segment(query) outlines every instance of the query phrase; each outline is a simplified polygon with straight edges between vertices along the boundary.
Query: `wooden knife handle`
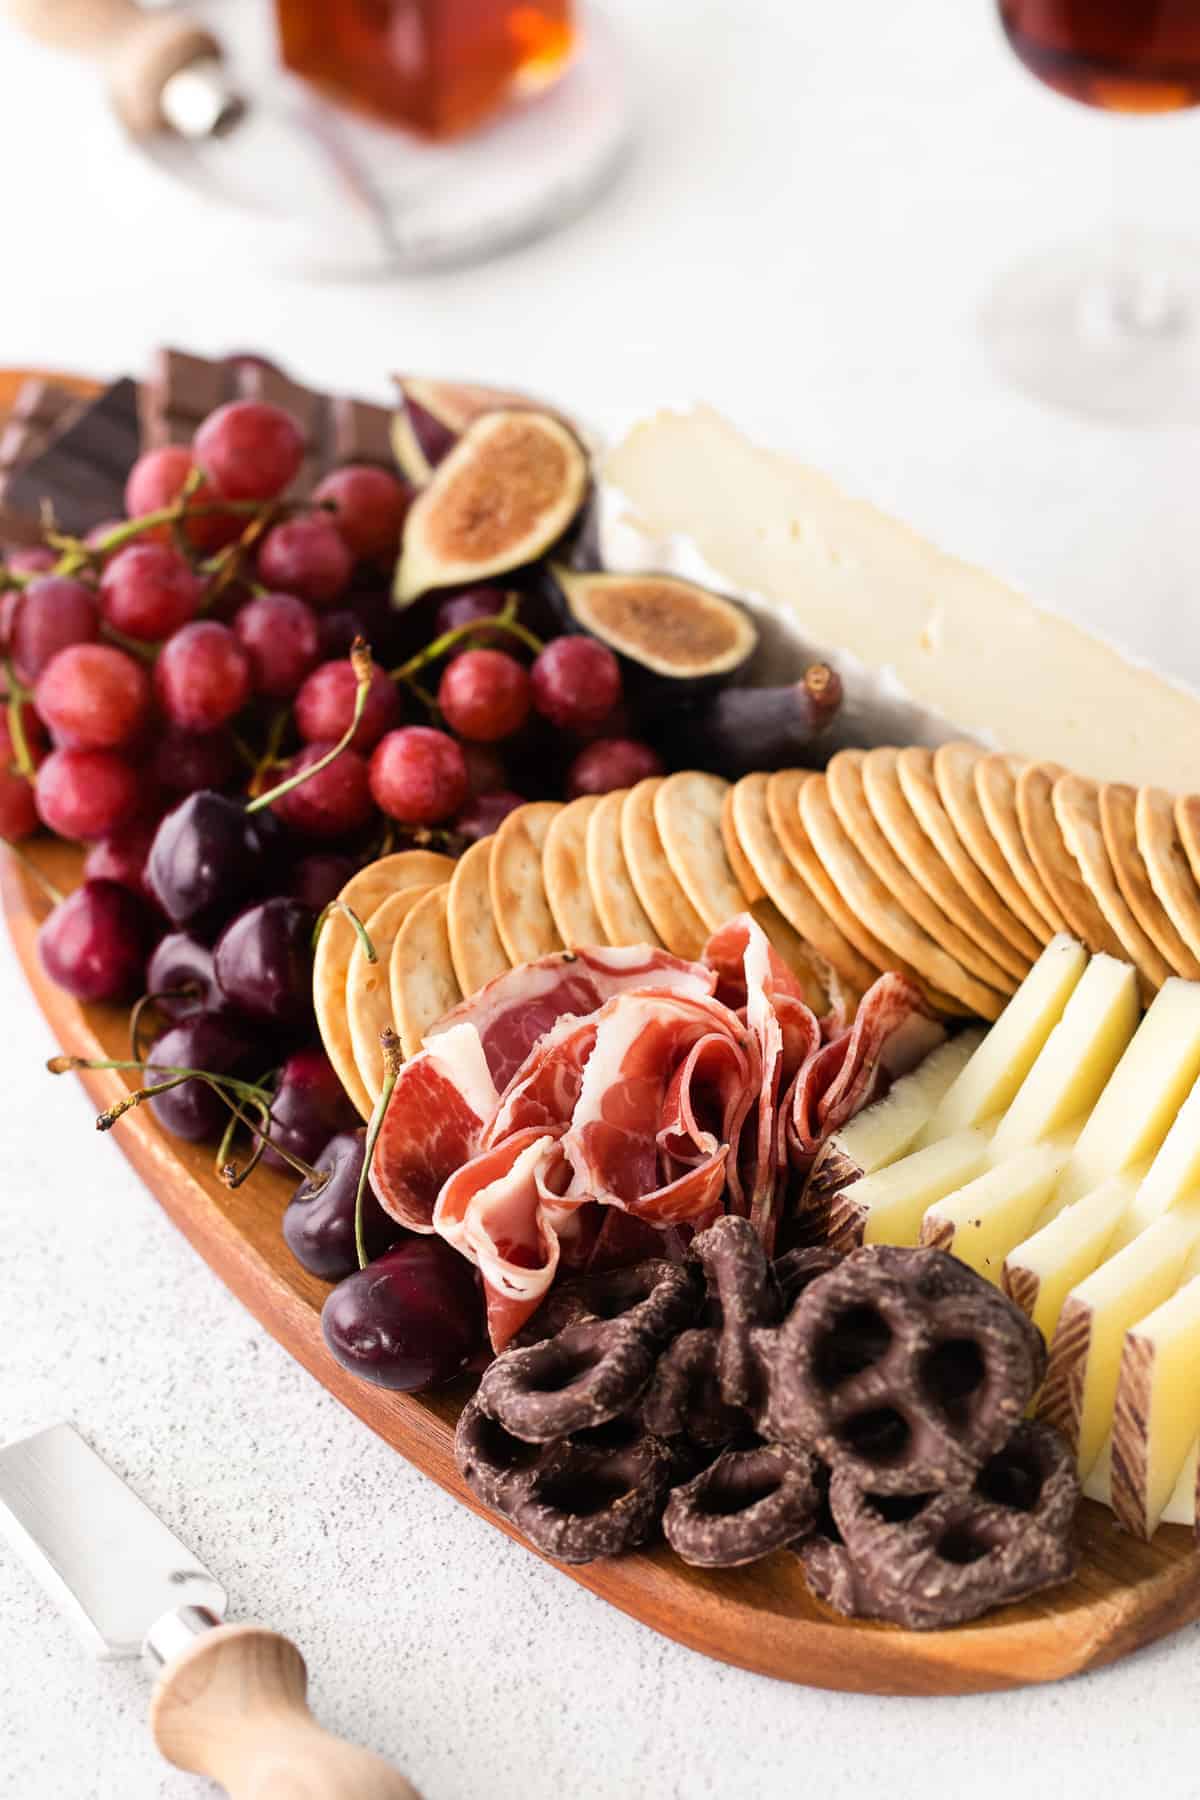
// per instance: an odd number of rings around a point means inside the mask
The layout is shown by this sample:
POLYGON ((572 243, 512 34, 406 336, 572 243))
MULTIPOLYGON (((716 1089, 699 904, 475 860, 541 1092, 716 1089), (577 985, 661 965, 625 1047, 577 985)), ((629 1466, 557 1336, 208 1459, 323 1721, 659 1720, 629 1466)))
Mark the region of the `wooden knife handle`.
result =
POLYGON ((383 1760, 330 1734, 314 1721, 306 1702, 307 1673, 302 1653, 286 1638, 254 1625, 227 1625, 202 1634, 165 1668, 155 1689, 150 1708, 151 1729, 160 1752, 177 1767, 217 1780, 234 1800, 420 1800, 415 1789, 383 1760))
POLYGON ((201 58, 220 57, 220 46, 210 33, 180 13, 148 13, 131 0, 0 0, 0 11, 28 35, 50 46, 88 55, 100 62, 108 77, 115 106, 125 125, 136 135, 146 135, 163 125, 160 103, 162 91, 170 77, 201 58))

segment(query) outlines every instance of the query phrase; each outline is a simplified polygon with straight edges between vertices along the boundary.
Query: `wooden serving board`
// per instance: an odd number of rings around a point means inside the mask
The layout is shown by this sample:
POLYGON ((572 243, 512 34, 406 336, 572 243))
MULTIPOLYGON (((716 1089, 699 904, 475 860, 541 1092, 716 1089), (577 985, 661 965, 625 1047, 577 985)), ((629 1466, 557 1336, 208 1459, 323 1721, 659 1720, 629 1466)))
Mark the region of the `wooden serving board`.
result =
MULTIPOLYGON (((1109 1511, 1085 1501, 1081 1514, 1082 1564, 1077 1579, 1055 1592, 959 1629, 926 1635, 843 1620, 809 1596, 798 1560, 785 1551, 747 1569, 711 1572, 688 1569, 666 1547, 562 1572, 652 1628, 712 1657, 774 1677, 821 1688, 900 1695, 952 1694, 1002 1689, 1053 1680, 1109 1663, 1200 1616, 1200 1562, 1189 1530, 1164 1527, 1149 1546, 1119 1532, 1109 1511)), ((212 1150, 171 1139, 143 1107, 119 1121, 112 1134, 165 1210, 225 1284, 310 1373, 410 1462, 510 1537, 518 1534, 479 1504, 458 1476, 452 1454, 454 1421, 470 1387, 465 1381, 427 1395, 400 1395, 371 1386, 345 1372, 325 1350, 318 1318, 327 1287, 298 1266, 281 1237, 280 1220, 292 1183, 262 1168, 235 1192, 224 1188, 212 1170, 212 1150)), ((0 887, 12 941, 35 995, 65 1051, 94 1060, 128 1056, 128 1016, 121 1008, 83 1007, 48 980, 38 959, 35 935, 49 905, 33 878, 0 850, 0 887)), ((56 887, 65 891, 79 879, 81 853, 57 841, 37 840, 26 847, 56 887)), ((119 1099, 128 1085, 123 1074, 105 1070, 80 1077, 99 1112, 119 1099)), ((13 389, 0 374, 0 415, 13 389)))

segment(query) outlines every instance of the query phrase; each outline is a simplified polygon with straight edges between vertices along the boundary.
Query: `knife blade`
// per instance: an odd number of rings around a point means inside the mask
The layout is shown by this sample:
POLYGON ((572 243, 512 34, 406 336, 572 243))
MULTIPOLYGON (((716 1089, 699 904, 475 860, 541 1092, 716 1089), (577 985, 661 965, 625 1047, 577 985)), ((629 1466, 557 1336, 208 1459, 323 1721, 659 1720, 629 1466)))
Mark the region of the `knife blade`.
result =
POLYGON ((68 1423, 57 1423, 0 1448, 0 1534, 11 1543, 101 1660, 144 1655, 159 1672, 151 1702, 150 1723, 158 1748, 175 1766, 216 1779, 235 1800, 271 1793, 288 1800, 420 1800, 412 1786, 385 1761, 326 1732, 312 1717, 305 1700, 307 1673, 302 1655, 289 1640, 260 1626, 221 1624, 228 1598, 220 1582, 68 1423))

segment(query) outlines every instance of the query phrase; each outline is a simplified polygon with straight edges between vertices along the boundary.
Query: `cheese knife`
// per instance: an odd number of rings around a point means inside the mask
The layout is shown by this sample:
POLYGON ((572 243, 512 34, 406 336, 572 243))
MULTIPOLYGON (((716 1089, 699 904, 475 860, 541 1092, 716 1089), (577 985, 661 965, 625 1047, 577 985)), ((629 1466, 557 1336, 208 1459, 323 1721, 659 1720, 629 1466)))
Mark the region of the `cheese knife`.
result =
POLYGON ((419 1800, 415 1789, 383 1760, 328 1733, 312 1717, 305 1700, 307 1673, 302 1654, 288 1639, 254 1624, 223 1624, 227 1595, 218 1581, 68 1423, 58 1423, 0 1448, 0 1534, 8 1538, 100 1659, 143 1657, 158 1677, 150 1703, 150 1726, 158 1749, 175 1766, 217 1780, 234 1800, 419 1800))

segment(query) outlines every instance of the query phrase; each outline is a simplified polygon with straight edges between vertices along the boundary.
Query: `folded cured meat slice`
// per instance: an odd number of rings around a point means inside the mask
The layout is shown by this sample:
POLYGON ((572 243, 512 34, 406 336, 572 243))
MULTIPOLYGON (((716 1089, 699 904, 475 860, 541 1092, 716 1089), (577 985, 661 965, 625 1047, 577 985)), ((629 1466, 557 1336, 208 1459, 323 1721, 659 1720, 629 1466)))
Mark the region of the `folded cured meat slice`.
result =
POLYGON ((385 1211, 410 1230, 432 1232, 434 1208, 442 1186, 452 1174, 477 1153, 485 1127, 494 1113, 499 1099, 475 1028, 465 1025, 445 1032, 402 1067, 382 1122, 371 1165, 371 1183, 385 1211))
POLYGON ((595 1044, 596 1028, 592 1014, 582 1019, 567 1014, 540 1037, 506 1088, 484 1138, 487 1146, 501 1142, 514 1131, 523 1129, 562 1130, 570 1121, 581 1090, 584 1068, 595 1044))
POLYGON ((645 991, 619 994, 607 1002, 595 1018, 596 1036, 570 1126, 561 1144, 572 1171, 567 1197, 618 1207, 657 1226, 705 1224, 720 1214, 731 1146, 737 1146, 745 1117, 759 1086, 758 1051, 753 1038, 727 1008, 708 997, 645 991))
POLYGON ((824 1046, 801 1067, 784 1102, 788 1149, 795 1166, 804 1167, 826 1138, 866 1106, 882 1096, 895 1078, 911 1070, 946 1037, 945 1029, 912 982, 896 972, 883 973, 862 998, 853 1027, 824 1046))
POLYGON ((684 961, 663 950, 639 946, 618 948, 600 947, 558 952, 505 972, 448 1012, 435 1029, 440 1033, 467 1022, 477 1029, 497 1090, 504 1091, 540 1037, 565 1015, 587 1016, 620 991, 647 987, 700 996, 711 994, 717 980, 714 973, 700 964, 684 961))
POLYGON ((432 1218, 436 1231, 479 1268, 484 1291, 489 1334, 493 1349, 499 1353, 538 1307, 553 1282, 559 1263, 558 1225, 574 1204, 560 1205, 554 1188, 563 1186, 569 1173, 554 1135, 526 1129, 474 1157, 444 1183, 432 1218))

